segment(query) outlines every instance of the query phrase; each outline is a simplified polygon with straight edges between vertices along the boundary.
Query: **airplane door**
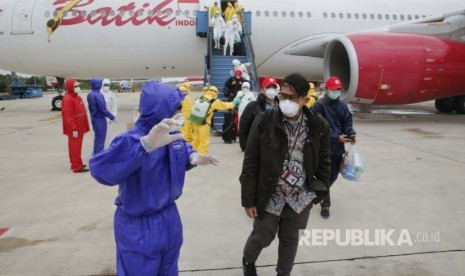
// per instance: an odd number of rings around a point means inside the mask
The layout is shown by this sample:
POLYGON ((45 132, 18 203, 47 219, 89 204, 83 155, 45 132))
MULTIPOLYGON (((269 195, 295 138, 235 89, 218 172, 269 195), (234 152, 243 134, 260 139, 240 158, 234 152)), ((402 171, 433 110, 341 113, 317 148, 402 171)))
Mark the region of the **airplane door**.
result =
POLYGON ((17 0, 15 8, 13 13, 12 22, 12 28, 11 35, 33 34, 32 25, 32 14, 37 0, 17 0))

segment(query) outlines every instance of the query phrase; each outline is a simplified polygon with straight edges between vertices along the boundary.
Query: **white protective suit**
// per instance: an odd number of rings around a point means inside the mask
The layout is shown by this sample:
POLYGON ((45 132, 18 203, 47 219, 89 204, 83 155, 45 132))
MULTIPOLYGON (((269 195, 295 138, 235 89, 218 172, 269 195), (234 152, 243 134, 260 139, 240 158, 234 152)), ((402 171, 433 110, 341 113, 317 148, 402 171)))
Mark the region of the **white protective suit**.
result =
MULTIPOLYGON (((112 85, 111 84, 110 80, 106 79, 104 79, 102 83, 102 87, 101 92, 104 96, 107 110, 116 118, 117 117, 117 99, 114 93, 109 89, 111 87, 106 88, 104 84, 110 85, 112 85)), ((111 142, 116 135, 115 136, 114 124, 116 123, 116 119, 112 121, 107 118, 107 133, 104 145, 104 149, 108 148, 111 143, 111 142)))
POLYGON ((248 73, 247 66, 248 65, 250 65, 250 63, 245 64, 241 64, 241 63, 239 60, 235 59, 232 62, 232 63, 234 67, 230 72, 230 76, 234 76, 235 72, 238 70, 242 72, 242 77, 246 80, 250 82, 250 77, 248 73))
POLYGON ((251 92, 250 89, 250 83, 245 81, 242 85, 242 90, 238 92, 235 98, 236 99, 242 98, 241 102, 238 107, 238 115, 239 123, 242 114, 248 104, 253 101, 256 101, 256 97, 255 93, 251 92))
POLYGON ((239 42, 241 41, 240 36, 242 33, 242 27, 239 21, 238 20, 236 15, 234 15, 232 20, 227 22, 224 29, 225 44, 224 45, 224 55, 226 55, 228 44, 230 48, 230 55, 231 57, 234 49, 234 44, 235 42, 239 42))
POLYGON ((225 22, 224 20, 217 11, 215 15, 211 20, 210 26, 213 27, 213 32, 214 46, 216 49, 220 49, 221 46, 220 41, 221 36, 226 23, 225 22))

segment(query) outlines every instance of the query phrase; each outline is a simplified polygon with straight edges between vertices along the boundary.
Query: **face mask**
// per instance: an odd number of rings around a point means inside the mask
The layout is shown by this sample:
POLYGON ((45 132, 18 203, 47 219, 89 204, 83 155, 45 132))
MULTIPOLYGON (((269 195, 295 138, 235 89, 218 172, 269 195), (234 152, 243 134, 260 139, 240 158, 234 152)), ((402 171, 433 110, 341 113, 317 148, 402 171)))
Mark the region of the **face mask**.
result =
POLYGON ((235 18, 231 21, 233 21, 233 23, 237 23, 239 21, 235 18))
POLYGON ((106 86, 104 86, 102 90, 104 91, 102 92, 108 92, 110 89, 110 87, 106 86))
POLYGON ((279 102, 279 106, 281 110, 282 113, 287 117, 293 117, 298 113, 299 109, 299 105, 296 103, 289 100, 284 100, 279 102))
POLYGON ((169 129, 169 133, 170 132, 180 131, 181 127, 184 125, 185 119, 182 113, 177 113, 181 115, 176 115, 174 118, 176 121, 180 123, 180 125, 171 125, 169 129))
POLYGON ((277 90, 273 88, 268 88, 270 89, 266 89, 266 95, 268 99, 274 99, 277 95, 278 94, 277 90))
POLYGON ((80 87, 74 87, 75 94, 76 93, 80 93, 81 91, 80 87))
POLYGON ((330 90, 328 94, 328 96, 329 98, 334 100, 338 99, 340 95, 340 91, 336 90, 330 90))
POLYGON ((249 92, 249 88, 242 88, 242 91, 245 93, 249 92))

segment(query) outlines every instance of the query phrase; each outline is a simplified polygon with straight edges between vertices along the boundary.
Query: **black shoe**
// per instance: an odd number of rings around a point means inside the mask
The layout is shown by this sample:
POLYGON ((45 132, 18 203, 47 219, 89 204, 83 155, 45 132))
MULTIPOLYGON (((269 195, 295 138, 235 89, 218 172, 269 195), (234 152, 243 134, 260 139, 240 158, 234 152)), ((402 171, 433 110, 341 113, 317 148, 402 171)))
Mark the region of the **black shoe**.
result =
POLYGON ((87 166, 85 163, 82 167, 82 168, 86 168, 87 166))
POLYGON ((245 276, 257 276, 255 264, 256 263, 246 262, 244 258, 242 260, 242 264, 244 275, 245 276))
POLYGON ((87 172, 90 170, 88 169, 87 169, 83 167, 84 168, 79 169, 81 170, 74 172, 76 173, 87 172))
POLYGON ((325 219, 328 219, 330 215, 329 208, 330 207, 322 207, 321 212, 320 211, 321 216, 325 219))

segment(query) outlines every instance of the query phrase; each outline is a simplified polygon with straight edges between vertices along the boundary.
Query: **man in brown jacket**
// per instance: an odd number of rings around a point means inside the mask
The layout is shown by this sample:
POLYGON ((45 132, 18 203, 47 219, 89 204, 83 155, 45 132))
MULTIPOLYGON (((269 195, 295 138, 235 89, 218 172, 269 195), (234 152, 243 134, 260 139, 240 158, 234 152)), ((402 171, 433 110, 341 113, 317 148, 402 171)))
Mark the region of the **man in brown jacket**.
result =
POLYGON ((241 177, 240 175, 242 205, 249 217, 254 218, 253 230, 248 239, 244 249, 243 263, 244 275, 249 276, 256 275, 255 263, 262 249, 268 246, 278 233, 279 240, 278 261, 276 270, 279 276, 290 275, 297 251, 299 238, 299 230, 306 228, 310 210, 313 205, 319 203, 329 192, 330 160, 330 149, 329 126, 326 120, 312 112, 305 106, 308 101, 307 94, 309 87, 307 80, 299 74, 291 74, 284 79, 281 91, 279 95, 279 109, 272 109, 257 116, 253 122, 247 143, 241 177))

